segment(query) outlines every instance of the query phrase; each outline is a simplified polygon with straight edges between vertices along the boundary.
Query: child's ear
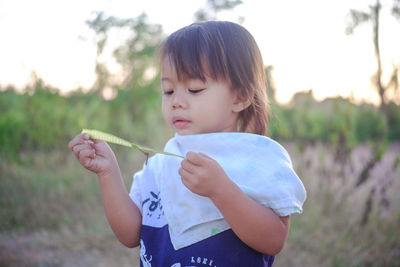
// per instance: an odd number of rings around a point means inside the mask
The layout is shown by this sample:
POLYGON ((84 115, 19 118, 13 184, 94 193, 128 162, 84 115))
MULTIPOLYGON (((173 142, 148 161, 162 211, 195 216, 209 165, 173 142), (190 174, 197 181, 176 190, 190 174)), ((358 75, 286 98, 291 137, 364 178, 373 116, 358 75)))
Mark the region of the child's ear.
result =
POLYGON ((233 111, 238 113, 250 106, 251 102, 249 99, 244 99, 246 100, 238 98, 237 97, 237 101, 234 103, 233 110, 233 111))

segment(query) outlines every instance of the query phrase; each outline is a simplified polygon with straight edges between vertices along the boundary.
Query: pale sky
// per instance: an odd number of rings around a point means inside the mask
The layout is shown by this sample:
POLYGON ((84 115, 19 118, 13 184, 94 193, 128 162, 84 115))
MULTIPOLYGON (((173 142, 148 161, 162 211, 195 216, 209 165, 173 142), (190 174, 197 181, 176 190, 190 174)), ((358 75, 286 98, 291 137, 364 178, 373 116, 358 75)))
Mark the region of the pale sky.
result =
MULTIPOLYGON (((370 84, 370 77, 376 70, 376 65, 372 41, 372 27, 368 24, 362 25, 350 36, 344 34, 350 8, 368 10, 368 4, 372 4, 376 1, 356 0, 340 1, 302 0, 270 1, 243 0, 244 3, 235 9, 234 14, 223 14, 218 18, 230 20, 242 15, 245 19, 242 25, 250 31, 256 40, 262 53, 265 65, 272 65, 274 69, 273 73, 276 84, 278 101, 287 102, 296 91, 308 90, 312 88, 317 99, 339 95, 347 97, 353 95, 356 100, 377 101, 377 94, 370 84)), ((68 1, 44 0, 0 0, 0 87, 11 85, 22 87, 30 81, 32 70, 48 84, 58 88, 65 92, 78 87, 88 88, 95 82, 94 67, 96 49, 93 39, 94 35, 84 22, 93 17, 91 11, 105 11, 106 14, 123 18, 135 17, 144 12, 148 15, 148 22, 161 24, 166 35, 193 22, 193 14, 201 7, 205 7, 206 0, 194 0, 190 1, 178 0, 159 1, 153 0, 104 0, 88 1, 72 0, 68 1)), ((382 0, 383 6, 381 17, 381 51, 386 77, 390 74, 392 63, 400 65, 400 23, 390 15, 391 0, 382 0)), ((123 42, 122 36, 116 34, 110 42, 110 48, 123 42)), ((116 66, 109 65, 114 70, 116 66)))

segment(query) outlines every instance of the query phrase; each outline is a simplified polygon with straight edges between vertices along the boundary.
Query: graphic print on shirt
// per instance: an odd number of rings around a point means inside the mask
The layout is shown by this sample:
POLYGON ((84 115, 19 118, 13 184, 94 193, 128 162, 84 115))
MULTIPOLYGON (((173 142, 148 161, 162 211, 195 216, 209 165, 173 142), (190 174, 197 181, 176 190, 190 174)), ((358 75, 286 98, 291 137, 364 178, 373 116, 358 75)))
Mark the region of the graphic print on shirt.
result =
POLYGON ((162 207, 160 193, 159 191, 158 194, 151 191, 149 192, 149 197, 145 199, 142 203, 143 213, 144 214, 148 217, 159 220, 164 214, 163 205, 162 207))
POLYGON ((191 261, 189 262, 193 263, 202 264, 197 266, 209 266, 216 267, 215 263, 214 265, 214 261, 215 260, 204 257, 195 257, 191 256, 191 261))
MULTIPOLYGON (((185 265, 184 267, 193 267, 206 266, 210 266, 215 267, 217 266, 213 264, 213 260, 205 257, 194 257, 192 256, 190 260, 191 265, 185 265)), ((183 267, 181 264, 182 263, 176 263, 172 265, 170 266, 172 267, 183 267)))
MULTIPOLYGON (((191 256, 190 259, 190 261, 191 265, 186 265, 183 267, 194 267, 205 266, 209 266, 216 267, 216 266, 213 259, 211 259, 204 257, 195 257, 191 256)), ((180 267, 182 266, 181 263, 176 263, 171 266, 172 267, 180 267)))
POLYGON ((143 267, 151 267, 151 263, 150 263, 152 259, 152 255, 151 254, 149 259, 148 257, 149 257, 146 253, 146 249, 143 241, 141 238, 140 243, 140 258, 143 265, 143 267))

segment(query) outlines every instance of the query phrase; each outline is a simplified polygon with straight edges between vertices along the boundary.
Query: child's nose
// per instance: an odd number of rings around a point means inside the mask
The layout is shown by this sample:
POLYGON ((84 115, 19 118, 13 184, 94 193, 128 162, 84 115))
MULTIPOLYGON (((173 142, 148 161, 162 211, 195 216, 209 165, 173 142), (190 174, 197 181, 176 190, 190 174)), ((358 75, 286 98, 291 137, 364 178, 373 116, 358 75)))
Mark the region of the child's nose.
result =
POLYGON ((174 109, 181 108, 185 108, 187 106, 187 102, 185 98, 183 90, 176 90, 176 91, 173 98, 172 104, 172 108, 174 109))

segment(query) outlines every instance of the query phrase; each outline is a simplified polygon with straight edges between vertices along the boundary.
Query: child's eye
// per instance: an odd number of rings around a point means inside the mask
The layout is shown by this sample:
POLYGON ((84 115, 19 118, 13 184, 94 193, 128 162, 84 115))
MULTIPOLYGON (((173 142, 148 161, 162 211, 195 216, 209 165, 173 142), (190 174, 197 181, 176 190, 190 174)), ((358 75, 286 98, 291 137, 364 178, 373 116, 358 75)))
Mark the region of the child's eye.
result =
POLYGON ((173 90, 166 90, 162 92, 164 93, 162 94, 167 95, 172 95, 173 94, 173 90))
POLYGON ((201 92, 206 89, 204 88, 200 89, 188 89, 189 92, 193 94, 196 94, 201 92))

